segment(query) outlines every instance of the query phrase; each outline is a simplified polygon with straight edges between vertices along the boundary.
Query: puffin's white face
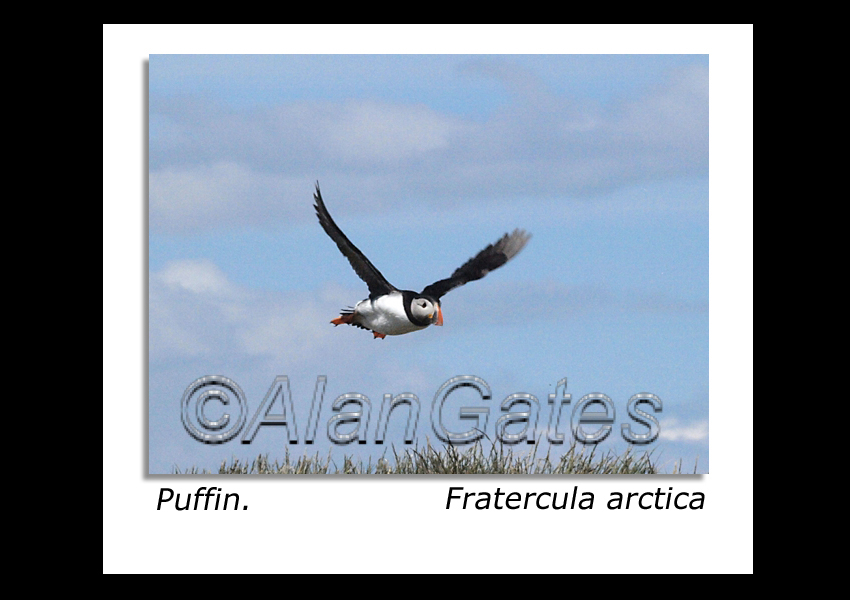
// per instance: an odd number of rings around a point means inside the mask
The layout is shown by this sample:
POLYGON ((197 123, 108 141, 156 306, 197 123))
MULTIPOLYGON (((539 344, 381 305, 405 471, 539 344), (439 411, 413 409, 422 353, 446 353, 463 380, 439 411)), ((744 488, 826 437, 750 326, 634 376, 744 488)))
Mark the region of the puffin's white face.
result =
POLYGON ((419 297, 413 299, 411 307, 411 312, 416 318, 430 321, 430 323, 442 324, 440 309, 438 305, 427 298, 419 297))

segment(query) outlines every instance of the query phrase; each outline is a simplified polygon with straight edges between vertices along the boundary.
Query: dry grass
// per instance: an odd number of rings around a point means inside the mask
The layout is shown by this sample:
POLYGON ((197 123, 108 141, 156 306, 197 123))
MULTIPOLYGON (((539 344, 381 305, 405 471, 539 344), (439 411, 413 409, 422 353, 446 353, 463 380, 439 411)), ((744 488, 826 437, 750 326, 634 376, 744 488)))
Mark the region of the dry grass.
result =
MULTIPOLYGON (((317 454, 312 456, 291 457, 288 447, 282 461, 271 462, 266 454, 250 462, 233 458, 230 464, 222 462, 217 474, 486 474, 661 474, 653 460, 651 451, 635 455, 629 447, 624 454, 598 453, 596 447, 577 449, 576 444, 554 461, 548 455, 537 457, 537 445, 529 454, 515 455, 512 447, 496 444, 486 453, 479 442, 463 450, 448 445, 439 450, 431 446, 429 441, 424 448, 407 448, 400 454, 392 447, 393 461, 383 457, 372 463, 371 457, 366 464, 349 456, 344 456, 339 464, 329 455, 324 459, 317 454)), ((193 468, 183 471, 175 467, 175 474, 211 474, 209 470, 193 468)), ((681 474, 681 461, 674 466, 673 474, 681 474)))

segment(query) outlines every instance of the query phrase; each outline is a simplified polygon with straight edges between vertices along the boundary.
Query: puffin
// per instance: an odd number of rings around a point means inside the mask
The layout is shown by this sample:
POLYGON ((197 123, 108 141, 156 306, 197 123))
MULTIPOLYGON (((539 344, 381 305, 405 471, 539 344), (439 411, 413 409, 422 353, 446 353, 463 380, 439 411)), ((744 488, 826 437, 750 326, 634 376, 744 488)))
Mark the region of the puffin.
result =
POLYGON ((520 228, 505 234, 454 271, 451 276, 428 285, 420 292, 399 289, 392 285, 360 250, 353 244, 337 225, 327 210, 317 181, 314 196, 314 206, 320 225, 348 260, 356 274, 367 284, 369 297, 359 302, 352 308, 340 310, 341 314, 330 321, 335 326, 345 324, 371 331, 375 339, 406 334, 424 329, 431 325, 443 326, 441 298, 450 291, 471 281, 481 279, 490 272, 502 266, 517 255, 525 246, 531 235, 520 228))

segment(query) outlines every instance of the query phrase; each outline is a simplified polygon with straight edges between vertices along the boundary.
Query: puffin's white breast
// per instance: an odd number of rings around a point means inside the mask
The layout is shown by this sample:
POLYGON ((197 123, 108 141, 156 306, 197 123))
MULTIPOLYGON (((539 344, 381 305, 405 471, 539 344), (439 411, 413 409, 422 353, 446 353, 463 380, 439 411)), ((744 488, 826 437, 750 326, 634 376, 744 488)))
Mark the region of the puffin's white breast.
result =
POLYGON ((377 298, 373 301, 369 299, 362 300, 354 307, 358 322, 376 332, 388 335, 399 335, 423 329, 426 326, 417 326, 409 321, 403 303, 403 295, 397 291, 377 298))

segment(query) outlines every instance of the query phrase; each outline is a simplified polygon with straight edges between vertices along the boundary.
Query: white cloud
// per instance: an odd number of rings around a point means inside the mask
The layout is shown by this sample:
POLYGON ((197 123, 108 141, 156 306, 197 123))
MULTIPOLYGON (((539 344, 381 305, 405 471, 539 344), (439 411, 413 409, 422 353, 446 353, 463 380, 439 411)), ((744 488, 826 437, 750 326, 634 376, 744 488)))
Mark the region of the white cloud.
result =
POLYGON ((350 101, 323 118, 318 119, 313 115, 313 127, 318 142, 329 147, 329 153, 348 163, 397 164, 407 160, 420 158, 429 152, 448 147, 451 138, 460 128, 459 121, 441 115, 422 105, 400 105, 384 104, 371 101, 350 101))
POLYGON ((227 357, 266 360, 274 364, 299 364, 310 357, 327 342, 333 330, 327 323, 337 310, 328 293, 301 293, 285 294, 254 291, 232 283, 217 266, 206 260, 181 260, 171 262, 150 276, 150 352, 152 360, 178 361, 196 358, 211 360, 227 357))
POLYGON ((226 294, 231 290, 231 286, 223 272, 210 261, 202 260, 176 260, 169 263, 159 272, 158 277, 165 285, 172 287, 179 287, 197 294, 206 293, 211 293, 215 295, 221 295, 226 294))
POLYGON ((150 225, 153 230, 180 231, 220 229, 232 224, 262 224, 275 217, 292 217, 301 207, 308 206, 313 182, 308 177, 292 178, 255 170, 248 165, 231 162, 218 162, 213 164, 175 166, 151 172, 149 177, 150 209, 150 225))
POLYGON ((691 442, 707 440, 709 435, 709 425, 707 420, 696 421, 686 424, 680 424, 679 420, 674 418, 660 420, 660 439, 664 441, 686 441, 691 442))
POLYGON ((510 64, 478 65, 479 71, 502 82, 510 90, 512 101, 482 122, 445 114, 425 105, 352 98, 342 102, 292 102, 237 111, 192 99, 152 99, 151 108, 150 193, 151 229, 155 230, 191 230, 235 223, 260 224, 279 218, 306 218, 313 180, 318 179, 345 193, 347 204, 359 210, 372 210, 412 199, 451 203, 472 199, 501 199, 535 194, 549 196, 588 195, 637 182, 708 172, 708 69, 701 67, 682 68, 638 97, 623 98, 605 105, 578 102, 549 92, 534 73, 510 64))

